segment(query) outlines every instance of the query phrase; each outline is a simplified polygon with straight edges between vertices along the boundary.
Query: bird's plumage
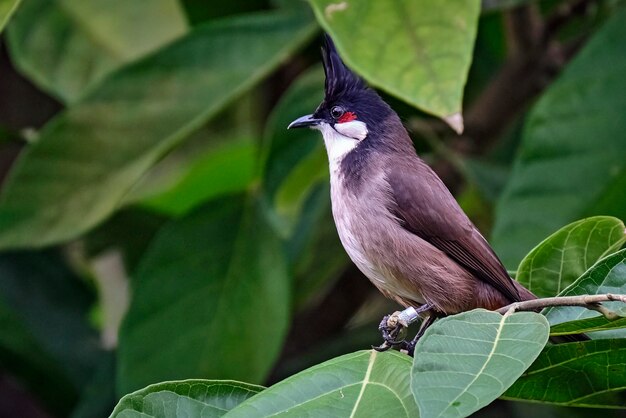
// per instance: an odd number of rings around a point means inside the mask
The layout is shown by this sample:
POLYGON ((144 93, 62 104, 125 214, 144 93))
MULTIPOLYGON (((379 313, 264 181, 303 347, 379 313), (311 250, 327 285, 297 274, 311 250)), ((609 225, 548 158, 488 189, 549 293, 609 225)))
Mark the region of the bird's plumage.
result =
POLYGON ((409 158, 409 163, 393 166, 387 175, 393 199, 390 209, 398 218, 400 225, 436 247, 479 279, 489 284, 499 291, 510 301, 521 301, 519 290, 488 243, 462 210, 448 190, 435 174, 420 158, 409 158))

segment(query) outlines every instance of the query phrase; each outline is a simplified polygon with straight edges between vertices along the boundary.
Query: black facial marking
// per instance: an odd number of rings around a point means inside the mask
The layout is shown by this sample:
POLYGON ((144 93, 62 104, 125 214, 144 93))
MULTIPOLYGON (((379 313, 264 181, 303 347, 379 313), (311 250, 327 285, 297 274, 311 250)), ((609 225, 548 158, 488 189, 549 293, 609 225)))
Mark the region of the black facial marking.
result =
POLYGON ((325 39, 325 45, 322 49, 322 54, 326 78, 325 85, 325 98, 314 114, 315 117, 326 121, 331 124, 335 124, 339 108, 344 112, 352 112, 358 115, 358 120, 366 123, 369 134, 376 134, 380 125, 393 111, 380 97, 375 91, 368 88, 362 79, 345 66, 339 55, 331 38, 326 34, 325 39))

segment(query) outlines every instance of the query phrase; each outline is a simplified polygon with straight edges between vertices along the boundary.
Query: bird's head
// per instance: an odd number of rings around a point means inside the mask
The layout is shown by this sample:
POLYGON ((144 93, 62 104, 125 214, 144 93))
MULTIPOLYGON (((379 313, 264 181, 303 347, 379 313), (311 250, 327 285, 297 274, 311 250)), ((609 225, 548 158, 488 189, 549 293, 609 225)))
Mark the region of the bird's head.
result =
POLYGON ((391 108, 385 103, 375 91, 367 87, 363 80, 346 67, 339 55, 330 37, 325 34, 325 45, 322 49, 323 62, 326 77, 325 82, 325 98, 313 114, 303 116, 293 121, 287 128, 307 127, 321 130, 330 159, 339 159, 362 143, 370 142, 374 139, 379 138, 390 116, 395 114, 391 108))

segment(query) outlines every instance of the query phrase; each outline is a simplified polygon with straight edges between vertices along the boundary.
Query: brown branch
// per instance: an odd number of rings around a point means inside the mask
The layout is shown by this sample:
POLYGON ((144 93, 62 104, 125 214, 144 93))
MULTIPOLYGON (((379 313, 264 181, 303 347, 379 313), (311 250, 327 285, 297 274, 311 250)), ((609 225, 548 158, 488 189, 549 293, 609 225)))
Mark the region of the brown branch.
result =
POLYGON ((542 36, 542 40, 545 42, 554 37, 563 26, 570 22, 572 18, 586 14, 592 4, 597 2, 597 0, 574 0, 576 1, 563 2, 557 6, 550 16, 547 17, 545 23, 542 36))
POLYGON ((575 296, 553 297, 537 299, 512 303, 495 311, 502 314, 509 312, 524 311, 534 311, 548 307, 567 306, 576 306, 597 311, 603 314, 607 319, 612 320, 619 318, 615 313, 600 305, 601 302, 618 301, 626 303, 626 295, 618 294, 602 294, 598 295, 581 295, 575 296))

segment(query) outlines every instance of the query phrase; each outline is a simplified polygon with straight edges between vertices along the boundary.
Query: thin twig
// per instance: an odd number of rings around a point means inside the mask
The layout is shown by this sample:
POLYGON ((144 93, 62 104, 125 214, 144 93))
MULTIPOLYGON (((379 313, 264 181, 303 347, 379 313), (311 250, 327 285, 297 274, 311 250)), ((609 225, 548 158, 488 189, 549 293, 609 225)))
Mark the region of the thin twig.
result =
POLYGON ((510 310, 517 311, 533 311, 549 307, 566 306, 577 306, 586 308, 592 310, 598 311, 610 320, 618 319, 615 313, 607 309, 599 308, 601 302, 616 301, 620 301, 626 304, 626 295, 618 294, 601 294, 599 295, 584 295, 574 296, 554 297, 544 298, 518 302, 500 308, 496 312, 503 314, 510 310))

